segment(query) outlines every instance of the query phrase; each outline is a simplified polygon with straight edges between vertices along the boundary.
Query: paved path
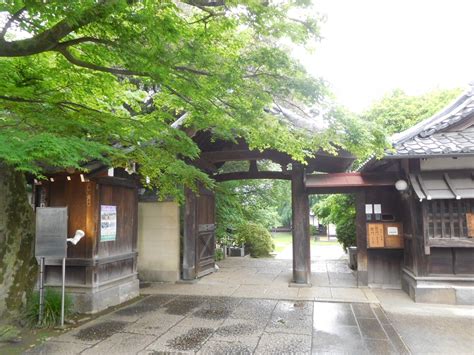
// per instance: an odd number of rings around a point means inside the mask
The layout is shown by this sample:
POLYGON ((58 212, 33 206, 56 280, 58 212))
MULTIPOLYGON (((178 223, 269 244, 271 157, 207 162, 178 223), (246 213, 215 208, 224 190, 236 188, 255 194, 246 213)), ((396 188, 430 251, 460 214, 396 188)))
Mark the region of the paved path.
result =
POLYGON ((313 288, 292 288, 287 285, 291 277, 291 260, 230 258, 220 263, 220 270, 191 284, 151 284, 141 290, 146 298, 134 304, 100 317, 29 351, 34 354, 156 354, 164 352, 213 354, 236 353, 277 353, 388 354, 392 353, 437 354, 473 354, 474 312, 473 307, 416 304, 402 290, 384 290, 352 287, 354 276, 340 259, 313 263, 313 288))
POLYGON ((220 266, 218 271, 200 279, 196 283, 188 284, 158 283, 150 284, 148 288, 141 289, 144 294, 186 294, 214 296, 230 296, 234 297, 303 300, 366 302, 379 302, 369 288, 357 288, 357 280, 354 272, 348 268, 345 260, 319 260, 312 263, 312 288, 288 287, 292 277, 292 260, 258 259, 247 257, 231 257, 216 263, 220 266))
POLYGON ((29 354, 154 354, 165 352, 212 354, 251 354, 293 353, 306 354, 312 353, 381 354, 404 354, 409 352, 407 348, 379 306, 375 304, 347 303, 336 303, 258 299, 249 299, 230 297, 213 297, 162 295, 154 295, 132 305, 109 314, 51 340, 40 346, 30 350, 29 354))

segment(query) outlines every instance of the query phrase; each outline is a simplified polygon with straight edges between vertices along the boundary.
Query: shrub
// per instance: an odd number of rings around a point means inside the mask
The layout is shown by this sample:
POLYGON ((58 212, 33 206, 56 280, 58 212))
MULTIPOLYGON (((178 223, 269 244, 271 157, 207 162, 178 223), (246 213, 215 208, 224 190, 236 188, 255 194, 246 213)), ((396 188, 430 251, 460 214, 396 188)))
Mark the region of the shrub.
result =
POLYGON ((242 224, 238 227, 236 232, 237 240, 238 244, 244 243, 247 249, 252 257, 264 257, 270 255, 274 248, 273 241, 271 235, 267 229, 263 226, 255 223, 247 222, 242 224))
POLYGON ((214 259, 215 261, 219 261, 223 260, 224 256, 224 253, 222 249, 220 248, 216 248, 215 250, 214 259))
POLYGON ((314 225, 310 225, 310 235, 312 236, 316 236, 318 233, 318 227, 314 225))
POLYGON ((331 195, 317 202, 313 208, 316 215, 323 220, 324 224, 333 223, 336 225, 336 232, 338 241, 343 247, 345 249, 350 246, 356 246, 355 207, 355 199, 353 195, 331 195))
POLYGON ((347 215, 341 218, 336 225, 336 231, 338 242, 343 245, 344 250, 351 246, 356 246, 356 227, 354 221, 354 217, 348 213, 347 215))
MULTIPOLYGON (((44 308, 42 321, 39 324, 39 292, 35 291, 28 301, 26 307, 24 317, 29 326, 34 327, 53 327, 60 324, 61 316, 61 291, 49 288, 45 288, 44 293, 44 308)), ((66 318, 72 314, 72 298, 67 294, 65 294, 64 313, 66 318)))

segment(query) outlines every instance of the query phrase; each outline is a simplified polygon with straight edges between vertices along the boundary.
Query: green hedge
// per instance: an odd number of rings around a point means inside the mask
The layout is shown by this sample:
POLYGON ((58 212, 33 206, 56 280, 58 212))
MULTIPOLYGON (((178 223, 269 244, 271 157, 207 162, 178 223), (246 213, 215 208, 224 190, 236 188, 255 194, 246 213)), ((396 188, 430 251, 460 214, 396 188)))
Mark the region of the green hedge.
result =
POLYGON ((273 240, 270 233, 264 226, 250 222, 241 224, 236 231, 237 243, 239 244, 244 243, 246 248, 249 252, 252 257, 265 257, 270 255, 274 248, 273 240))

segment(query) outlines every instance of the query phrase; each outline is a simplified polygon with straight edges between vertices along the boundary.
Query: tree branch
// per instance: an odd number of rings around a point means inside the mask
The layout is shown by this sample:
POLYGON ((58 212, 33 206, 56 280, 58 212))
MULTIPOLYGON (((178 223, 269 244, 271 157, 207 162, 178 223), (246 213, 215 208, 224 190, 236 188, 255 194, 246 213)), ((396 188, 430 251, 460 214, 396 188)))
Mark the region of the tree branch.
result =
POLYGON ((183 71, 188 72, 199 75, 206 76, 213 76, 213 74, 209 72, 202 70, 191 68, 183 66, 175 66, 174 69, 178 71, 183 71))
MULTIPOLYGON (((183 2, 189 5, 200 8, 213 7, 220 7, 225 6, 226 3, 225 0, 187 0, 183 1, 183 2)), ((207 12, 210 10, 202 10, 207 12)))
POLYGON ((66 60, 75 65, 89 69, 98 71, 105 72, 117 75, 134 76, 144 76, 148 77, 152 76, 149 73, 129 70, 125 69, 113 68, 97 65, 89 62, 84 61, 78 58, 73 56, 70 51, 66 48, 59 47, 54 50, 56 51, 64 56, 66 60))
POLYGON ((5 36, 8 30, 14 22, 18 20, 20 15, 27 9, 24 7, 22 7, 16 12, 10 16, 10 17, 3 28, 0 33, 0 37, 2 40, 5 36))
POLYGON ((93 37, 89 37, 85 36, 87 37, 81 37, 61 42, 55 47, 58 48, 66 48, 70 46, 72 46, 83 43, 88 43, 86 42, 93 43, 109 45, 113 45, 113 42, 109 40, 95 38, 93 37))
POLYGON ((98 113, 105 113, 101 111, 90 107, 85 105, 69 101, 49 102, 44 100, 34 99, 29 99, 20 97, 0 95, 0 100, 2 100, 22 103, 43 104, 49 104, 70 109, 72 110, 76 110, 76 108, 91 111, 98 113))
POLYGON ((106 16, 110 10, 117 2, 117 0, 104 0, 98 2, 95 6, 91 7, 75 18, 65 18, 50 28, 30 38, 13 41, 6 41, 0 37, 0 57, 16 57, 27 56, 53 50, 64 37, 84 26, 106 16))

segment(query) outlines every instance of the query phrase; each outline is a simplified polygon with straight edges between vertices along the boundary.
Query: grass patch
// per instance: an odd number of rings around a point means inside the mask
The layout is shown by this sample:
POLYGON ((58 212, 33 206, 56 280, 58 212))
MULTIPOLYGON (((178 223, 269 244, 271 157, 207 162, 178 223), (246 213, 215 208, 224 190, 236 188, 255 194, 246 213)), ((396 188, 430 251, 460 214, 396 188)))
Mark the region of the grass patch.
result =
MULTIPOLYGON (((61 303, 62 295, 60 291, 50 288, 45 288, 44 295, 44 309, 42 321, 39 323, 39 292, 35 291, 30 299, 28 300, 24 314, 24 319, 30 327, 36 327, 40 328, 44 327, 48 328, 56 326, 60 324, 61 314, 61 303)), ((64 310, 65 318, 69 318, 72 313, 72 298, 67 294, 65 294, 64 310)))
MULTIPOLYGON (((292 236, 291 232, 278 232, 276 233, 272 233, 272 236, 275 247, 275 252, 278 253, 282 252, 285 249, 292 244, 292 236)), ((311 239, 311 247, 316 246, 321 247, 328 246, 341 245, 336 241, 315 241, 313 236, 311 239)))

